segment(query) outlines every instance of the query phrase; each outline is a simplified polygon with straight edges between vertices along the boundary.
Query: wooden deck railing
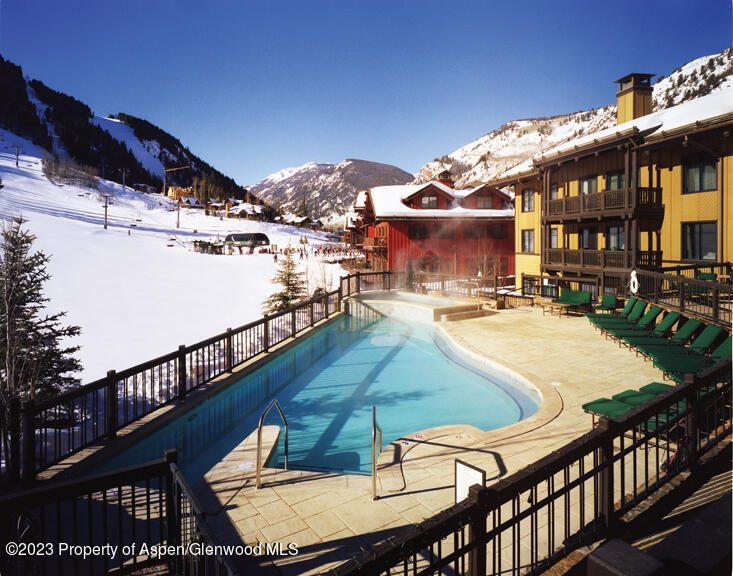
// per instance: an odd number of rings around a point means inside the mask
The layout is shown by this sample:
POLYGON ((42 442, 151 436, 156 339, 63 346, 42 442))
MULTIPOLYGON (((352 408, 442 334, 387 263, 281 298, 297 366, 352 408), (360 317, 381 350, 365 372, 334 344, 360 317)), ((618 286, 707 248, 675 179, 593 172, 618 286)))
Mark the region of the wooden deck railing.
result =
MULTIPOLYGON (((543 264, 550 265, 571 267, 628 270, 632 268, 632 252, 628 250, 600 250, 578 249, 552 248, 544 250, 543 264)), ((662 251, 639 251, 637 266, 642 268, 653 269, 661 265, 662 251)))
POLYGON ((280 312, 265 316, 257 321, 232 329, 192 345, 182 345, 175 351, 122 371, 109 371, 104 378, 39 401, 12 402, 10 413, 10 454, 2 454, 5 465, 3 472, 12 482, 22 478, 28 483, 39 472, 86 447, 105 438, 114 438, 118 430, 171 402, 184 399, 188 392, 213 380, 286 340, 296 336, 341 309, 342 298, 361 291, 391 288, 392 275, 388 272, 373 272, 348 275, 340 279, 339 289, 312 298, 280 312))
POLYGON ((605 211, 639 208, 661 208, 662 188, 654 188, 644 187, 636 189, 636 197, 633 189, 629 188, 618 190, 605 190, 586 195, 566 196, 561 198, 549 200, 548 216, 581 216, 587 214, 597 215, 605 211))

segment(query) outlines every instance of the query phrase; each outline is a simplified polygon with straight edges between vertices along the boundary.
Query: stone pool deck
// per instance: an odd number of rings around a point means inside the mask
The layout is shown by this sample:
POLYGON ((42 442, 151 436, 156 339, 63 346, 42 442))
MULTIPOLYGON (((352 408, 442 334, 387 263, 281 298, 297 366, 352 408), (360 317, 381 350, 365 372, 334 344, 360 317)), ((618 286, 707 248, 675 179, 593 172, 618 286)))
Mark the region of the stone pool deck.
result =
POLYGON ((487 470, 488 484, 516 471, 592 429, 592 418, 580 408, 584 402, 663 379, 661 372, 650 363, 605 338, 582 317, 543 316, 539 308, 515 308, 487 317, 440 325, 454 342, 468 351, 507 366, 537 387, 544 397, 539 413, 517 424, 489 433, 470 426, 454 426, 418 431, 386 448, 379 460, 378 501, 371 501, 371 477, 288 470, 264 469, 262 477, 263 487, 256 491, 253 472, 226 458, 207 475, 208 484, 196 487, 214 531, 223 542, 282 543, 285 554, 289 543, 297 545, 299 554, 274 559, 264 556, 242 559, 244 569, 256 565, 263 573, 292 575, 323 573, 364 549, 453 504, 455 457, 487 470))

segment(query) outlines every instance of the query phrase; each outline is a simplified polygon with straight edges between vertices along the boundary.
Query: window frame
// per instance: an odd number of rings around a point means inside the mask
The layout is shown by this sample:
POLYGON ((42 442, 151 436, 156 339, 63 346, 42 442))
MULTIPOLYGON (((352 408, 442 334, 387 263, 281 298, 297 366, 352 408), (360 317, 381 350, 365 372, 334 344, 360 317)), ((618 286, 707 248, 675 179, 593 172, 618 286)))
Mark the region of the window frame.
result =
POLYGON ((625 172, 622 170, 615 170, 605 173, 605 190, 624 190, 626 187, 625 176, 625 172), (611 179, 615 176, 621 181, 622 185, 618 187, 612 188, 610 185, 611 179))
POLYGON ((493 209, 492 203, 493 205, 493 197, 489 196, 478 196, 476 199, 476 209, 493 209), (482 203, 489 204, 485 206, 481 206, 482 203))
POLYGON ((521 229, 521 254, 536 254, 535 250, 534 235, 534 227, 529 229, 521 229), (525 242, 525 234, 527 234, 527 239, 531 241, 531 250, 527 250, 529 241, 525 242))
POLYGON ((417 222, 408 224, 408 229, 407 233, 408 239, 413 240, 424 240, 428 238, 429 232, 427 224, 420 222, 417 222))
MULTIPOLYGON (((680 259, 683 261, 712 262, 717 261, 718 253, 718 222, 714 220, 710 221, 697 221, 681 222, 681 232, 680 259), (691 255, 685 256, 685 246, 688 236, 686 233, 686 228, 691 226, 699 228, 705 225, 712 225, 714 231, 713 236, 713 258, 696 258, 691 255)), ((699 244, 700 254, 702 256, 702 244, 699 244)), ((688 251, 694 252, 694 245, 691 250, 688 246, 688 251)), ((703 235, 698 232, 700 240, 703 235)), ((694 243, 694 235, 693 237, 693 245, 694 243)))
POLYGON ((559 249, 559 229, 556 227, 550 227, 549 242, 549 249, 559 249))
POLYGON ((598 189, 598 175, 588 175, 578 179, 578 195, 588 195, 592 194, 597 193, 598 189), (588 192, 583 192, 583 184, 584 182, 592 183, 592 191, 588 192))
POLYGON ((532 188, 526 188, 522 190, 522 198, 521 203, 522 213, 534 212, 534 202, 535 190, 532 188))
POLYGON ((625 251, 625 231, 623 225, 608 225, 604 234, 605 240, 605 250, 612 251, 625 251), (611 248, 611 238, 616 237, 617 248, 611 248))
POLYGON ((695 156, 683 159, 682 172, 682 194, 691 194, 714 191, 718 190, 718 166, 719 162, 717 158, 695 156), (705 171, 702 169, 699 170, 697 181, 698 189, 692 190, 688 190, 688 173, 691 168, 700 168, 707 165, 711 165, 713 170, 714 175, 712 188, 704 188, 705 176, 705 171))
POLYGON ((552 183, 550 186, 550 190, 549 199, 551 200, 555 200, 559 199, 559 185, 556 183, 552 183))
POLYGON ((438 196, 434 194, 426 195, 421 197, 421 209, 438 209, 438 196), (429 204, 435 204, 434 205, 429 204))

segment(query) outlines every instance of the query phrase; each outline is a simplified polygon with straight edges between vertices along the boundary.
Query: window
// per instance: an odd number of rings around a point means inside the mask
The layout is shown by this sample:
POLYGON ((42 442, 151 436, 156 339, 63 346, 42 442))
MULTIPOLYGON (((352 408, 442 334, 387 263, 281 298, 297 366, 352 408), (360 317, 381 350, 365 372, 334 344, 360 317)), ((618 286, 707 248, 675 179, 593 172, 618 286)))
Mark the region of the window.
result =
POLYGON ((558 229, 556 228, 551 228, 550 231, 550 248, 558 248, 558 229))
POLYGON ((423 196, 421 199, 421 207, 424 209, 436 209, 438 206, 438 200, 437 196, 423 196))
POLYGON ((715 190, 717 189, 717 178, 716 161, 709 159, 692 159, 685 162, 683 171, 684 173, 683 193, 692 193, 715 190))
POLYGON ((534 212, 534 189, 526 189, 522 191, 522 212, 534 212))
POLYGON ((441 239, 455 239, 456 233, 455 234, 456 228, 455 224, 449 223, 434 223, 434 232, 433 237, 441 239))
POLYGON ((597 177, 594 175, 579 179, 579 194, 582 195, 592 194, 597 192, 597 177))
POLYGON ((550 200, 556 200, 560 197, 559 196, 558 184, 556 183, 552 184, 551 183, 550 192, 550 200))
POLYGON ((475 223, 463 224, 463 231, 462 235, 464 239, 476 239, 483 238, 485 229, 483 225, 478 224, 475 223))
POLYGON ((597 229, 594 227, 586 227, 580 229, 581 248, 587 250, 597 250, 597 229))
POLYGON ((493 198, 489 196, 481 196, 476 198, 476 207, 479 209, 492 209, 492 202, 493 198))
POLYGON ((487 234, 488 238, 493 239, 505 239, 507 236, 507 228, 504 224, 500 223, 494 223, 487 226, 487 234))
POLYGON ((682 260, 717 260, 716 248, 717 232, 717 226, 716 222, 694 222, 690 223, 682 223, 682 260))
POLYGON ((408 238, 413 239, 425 239, 427 236, 427 226, 424 224, 410 224, 408 227, 408 238))
POLYGON ((611 226, 607 228, 606 237, 606 250, 625 250, 625 239, 624 228, 621 226, 611 226))
POLYGON ((528 230, 522 230, 522 253, 534 253, 534 232, 533 228, 528 230))
POLYGON ((620 171, 614 171, 606 174, 606 190, 621 190, 625 188, 625 176, 624 172, 620 171))

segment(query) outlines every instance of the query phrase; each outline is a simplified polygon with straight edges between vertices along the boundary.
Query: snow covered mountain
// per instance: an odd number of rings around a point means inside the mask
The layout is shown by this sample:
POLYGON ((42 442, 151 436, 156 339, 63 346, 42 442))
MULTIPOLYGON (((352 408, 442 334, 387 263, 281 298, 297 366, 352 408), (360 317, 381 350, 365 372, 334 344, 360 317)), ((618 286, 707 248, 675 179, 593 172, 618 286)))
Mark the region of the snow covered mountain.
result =
POLYGON ((250 192, 254 193, 270 204, 280 206, 286 212, 300 213, 305 210, 311 218, 317 218, 327 221, 336 221, 348 211, 358 190, 381 185, 404 184, 411 181, 414 176, 394 166, 365 160, 347 159, 337 164, 310 162, 296 168, 287 168, 273 174, 249 187, 250 192))
MULTIPOLYGON (((499 177, 509 169, 541 151, 555 146, 565 141, 612 126, 615 122, 616 108, 615 103, 601 108, 553 117, 518 120, 512 121, 451 153, 427 163, 418 172, 415 183, 422 183, 433 179, 435 175, 447 168, 457 177, 456 186, 463 186, 475 181, 486 181, 499 177)), ((669 76, 658 78, 653 87, 653 110, 664 109, 733 84, 733 49, 728 49, 720 53, 699 58, 675 70, 669 76)))

